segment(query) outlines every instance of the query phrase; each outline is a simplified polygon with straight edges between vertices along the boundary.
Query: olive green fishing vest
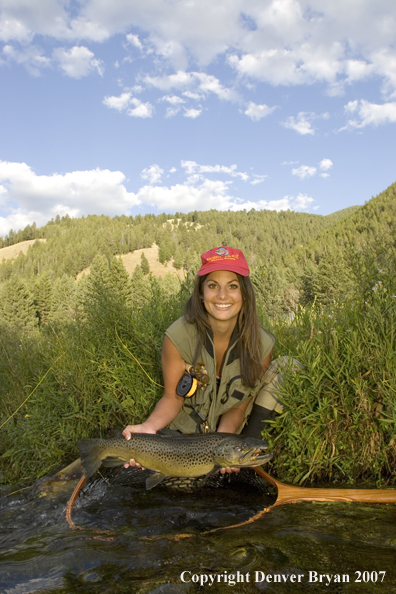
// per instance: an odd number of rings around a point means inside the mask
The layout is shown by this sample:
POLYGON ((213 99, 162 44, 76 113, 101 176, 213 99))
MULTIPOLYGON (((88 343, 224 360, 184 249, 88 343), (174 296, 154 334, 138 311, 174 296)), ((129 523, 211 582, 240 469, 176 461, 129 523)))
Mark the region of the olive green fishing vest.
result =
MULTIPOLYGON (((254 398, 245 411, 245 420, 249 414, 254 400, 262 385, 261 380, 257 380, 254 388, 243 385, 240 373, 240 366, 237 343, 239 335, 236 327, 231 338, 229 346, 225 356, 219 388, 216 384, 216 364, 213 338, 208 331, 205 343, 198 361, 203 361, 209 377, 209 383, 200 389, 191 397, 186 397, 181 410, 169 427, 185 433, 202 432, 205 420, 210 431, 216 431, 220 417, 229 410, 238 406, 250 398, 254 398)), ((183 317, 172 324, 165 333, 175 346, 187 364, 192 366, 198 341, 198 333, 196 325, 187 323, 183 317)), ((261 327, 262 361, 268 356, 273 348, 275 341, 274 336, 261 327)), ((238 428, 237 433, 241 431, 246 421, 238 428)))

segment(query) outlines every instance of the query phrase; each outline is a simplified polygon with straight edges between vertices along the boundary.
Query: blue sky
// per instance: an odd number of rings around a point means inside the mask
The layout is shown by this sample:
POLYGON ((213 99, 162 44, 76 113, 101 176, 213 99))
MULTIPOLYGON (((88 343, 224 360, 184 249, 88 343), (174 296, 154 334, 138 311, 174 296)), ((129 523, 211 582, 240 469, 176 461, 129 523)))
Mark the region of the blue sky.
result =
POLYGON ((57 215, 172 213, 211 209, 289 209, 323 215, 367 201, 395 181, 396 65, 396 9, 393 0, 215 0, 84 0, 0 0, 0 236, 34 222, 41 225, 57 215))

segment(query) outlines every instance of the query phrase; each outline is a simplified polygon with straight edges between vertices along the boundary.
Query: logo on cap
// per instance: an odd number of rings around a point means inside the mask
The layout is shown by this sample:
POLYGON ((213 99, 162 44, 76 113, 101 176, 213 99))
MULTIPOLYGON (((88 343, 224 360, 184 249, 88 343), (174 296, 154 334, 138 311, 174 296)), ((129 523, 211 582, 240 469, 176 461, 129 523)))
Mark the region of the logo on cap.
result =
POLYGON ((229 256, 229 253, 227 249, 223 247, 219 248, 214 252, 218 255, 223 257, 225 256, 229 256))

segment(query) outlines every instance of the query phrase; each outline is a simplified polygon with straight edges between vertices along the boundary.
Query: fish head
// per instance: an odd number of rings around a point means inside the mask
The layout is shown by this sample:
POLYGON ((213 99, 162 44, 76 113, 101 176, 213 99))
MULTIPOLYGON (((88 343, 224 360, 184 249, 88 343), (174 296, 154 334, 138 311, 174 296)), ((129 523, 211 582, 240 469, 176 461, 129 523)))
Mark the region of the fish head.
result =
POLYGON ((263 464, 272 458, 272 454, 266 452, 268 445, 266 442, 256 439, 247 437, 240 439, 225 439, 217 448, 214 456, 216 463, 224 467, 241 467, 258 466, 263 464))

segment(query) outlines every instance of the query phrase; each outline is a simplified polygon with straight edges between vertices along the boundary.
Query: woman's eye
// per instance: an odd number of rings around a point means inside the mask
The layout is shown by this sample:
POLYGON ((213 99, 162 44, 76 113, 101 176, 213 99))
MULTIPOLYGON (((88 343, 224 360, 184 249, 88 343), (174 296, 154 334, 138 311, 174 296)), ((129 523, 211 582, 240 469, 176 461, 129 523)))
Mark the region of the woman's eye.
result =
POLYGON ((229 288, 232 290, 238 289, 239 287, 239 285, 235 284, 231 284, 233 285, 229 285, 229 288))

